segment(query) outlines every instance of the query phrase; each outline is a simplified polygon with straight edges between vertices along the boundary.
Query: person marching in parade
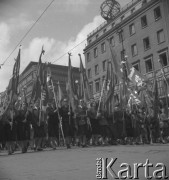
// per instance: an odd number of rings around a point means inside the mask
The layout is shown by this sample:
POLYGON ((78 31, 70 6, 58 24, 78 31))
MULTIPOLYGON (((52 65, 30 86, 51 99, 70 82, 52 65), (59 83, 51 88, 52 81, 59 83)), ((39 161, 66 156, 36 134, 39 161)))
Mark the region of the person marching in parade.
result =
POLYGON ((16 119, 17 119, 17 139, 21 147, 22 151, 22 153, 28 152, 27 151, 27 147, 28 141, 27 141, 30 137, 30 121, 29 123, 28 119, 31 120, 28 117, 27 108, 27 104, 24 102, 22 105, 21 110, 18 111, 16 119))
POLYGON ((66 100, 65 98, 63 101, 63 104, 59 111, 60 113, 60 115, 62 119, 62 125, 64 137, 65 137, 66 145, 68 149, 72 147, 70 145, 71 143, 71 138, 73 135, 73 125, 74 127, 73 118, 73 113, 71 107, 69 107, 68 102, 67 98, 66 100))
POLYGON ((47 117, 48 131, 48 135, 50 144, 53 149, 56 150, 58 138, 59 136, 59 121, 58 114, 56 108, 56 107, 53 103, 52 105, 48 105, 46 112, 47 112, 47 117))
POLYGON ((33 110, 32 114, 33 122, 34 133, 35 143, 35 150, 40 151, 42 151, 43 150, 41 145, 42 145, 43 138, 45 137, 45 132, 44 128, 43 123, 40 123, 40 109, 39 104, 40 103, 36 102, 34 107, 33 110))
POLYGON ((99 123, 97 117, 97 113, 96 104, 97 103, 93 102, 91 103, 91 107, 88 111, 88 115, 91 123, 92 135, 92 144, 94 145, 98 145, 99 128, 99 123))
POLYGON ((97 119, 99 123, 101 138, 102 136, 101 140, 101 144, 103 145, 107 145, 108 143, 108 122, 106 116, 106 112, 102 110, 101 109, 97 115, 97 119))
POLYGON ((16 140, 16 112, 15 114, 14 110, 10 109, 8 109, 6 113, 3 115, 2 120, 4 123, 4 138, 6 139, 4 139, 6 143, 7 151, 8 149, 8 153, 10 156, 13 152, 14 154, 14 143, 16 140))
POLYGON ((78 133, 80 141, 80 143, 82 147, 86 147, 87 146, 86 143, 87 127, 87 108, 83 100, 81 100, 83 99, 79 100, 79 104, 77 108, 76 117, 76 119, 77 123, 76 123, 78 127, 78 133))

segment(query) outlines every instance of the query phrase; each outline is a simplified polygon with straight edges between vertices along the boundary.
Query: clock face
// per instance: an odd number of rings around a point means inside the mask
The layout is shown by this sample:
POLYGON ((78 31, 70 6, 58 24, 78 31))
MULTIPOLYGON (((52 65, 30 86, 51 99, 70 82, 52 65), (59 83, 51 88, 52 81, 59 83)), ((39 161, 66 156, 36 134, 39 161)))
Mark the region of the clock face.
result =
POLYGON ((105 0, 101 5, 100 7, 101 11, 101 16, 106 20, 112 20, 119 11, 120 13, 120 8, 121 8, 119 3, 117 1, 113 0, 105 0))

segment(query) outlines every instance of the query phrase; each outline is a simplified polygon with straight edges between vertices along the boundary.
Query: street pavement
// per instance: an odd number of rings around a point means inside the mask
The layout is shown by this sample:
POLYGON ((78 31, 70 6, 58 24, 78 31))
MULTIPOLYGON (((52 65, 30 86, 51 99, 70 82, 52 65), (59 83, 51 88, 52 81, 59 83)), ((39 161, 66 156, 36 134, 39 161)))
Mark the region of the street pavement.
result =
MULTIPOLYGON (((165 164, 166 168, 166 174, 169 174, 169 144, 154 144, 152 145, 124 145, 96 147, 78 148, 80 147, 72 147, 72 149, 68 149, 61 147, 56 150, 46 149, 41 152, 37 152, 29 151, 28 153, 24 154, 17 152, 13 155, 8 155, 4 152, 0 152, 0 180, 96 180, 96 158, 118 158, 112 168, 117 172, 121 169, 120 166, 121 163, 128 163, 131 167, 133 176, 133 163, 145 163, 147 158, 154 166, 150 171, 150 175, 152 175, 155 169, 155 165, 160 162, 165 164)), ((144 170, 142 167, 139 171, 139 179, 143 180, 146 179, 144 174, 144 170)), ((112 177, 108 174, 108 179, 115 179, 112 177)))

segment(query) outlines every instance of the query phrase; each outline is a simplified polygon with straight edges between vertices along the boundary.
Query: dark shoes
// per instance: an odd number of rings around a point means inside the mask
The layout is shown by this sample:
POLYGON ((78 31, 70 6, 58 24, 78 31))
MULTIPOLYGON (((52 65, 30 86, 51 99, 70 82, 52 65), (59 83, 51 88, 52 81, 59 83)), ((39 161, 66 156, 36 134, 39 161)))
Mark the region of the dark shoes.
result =
POLYGON ((43 149, 41 148, 37 148, 37 151, 43 151, 43 149))

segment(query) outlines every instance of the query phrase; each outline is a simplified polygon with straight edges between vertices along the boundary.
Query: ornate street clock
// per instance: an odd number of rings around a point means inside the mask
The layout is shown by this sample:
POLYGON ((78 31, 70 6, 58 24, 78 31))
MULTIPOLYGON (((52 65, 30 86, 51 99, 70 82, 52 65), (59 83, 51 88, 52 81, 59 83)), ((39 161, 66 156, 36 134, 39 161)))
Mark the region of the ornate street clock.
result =
POLYGON ((118 12, 120 12, 120 8, 121 8, 119 3, 115 0, 105 0, 101 5, 100 7, 101 11, 101 15, 104 19, 108 21, 113 19, 118 12))

